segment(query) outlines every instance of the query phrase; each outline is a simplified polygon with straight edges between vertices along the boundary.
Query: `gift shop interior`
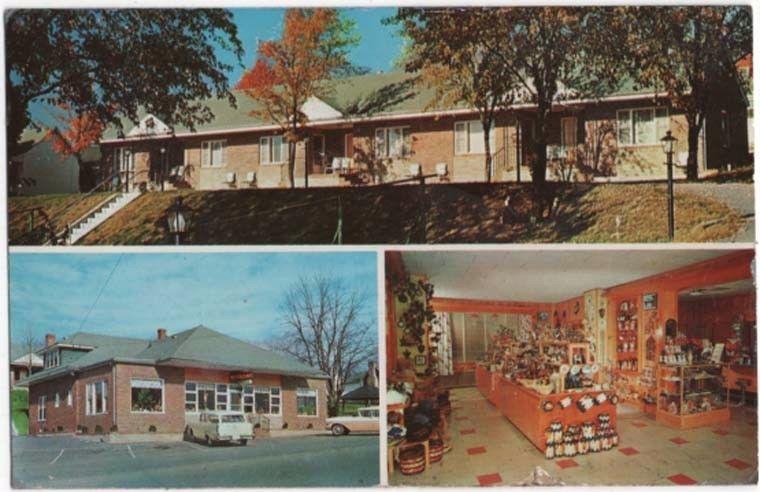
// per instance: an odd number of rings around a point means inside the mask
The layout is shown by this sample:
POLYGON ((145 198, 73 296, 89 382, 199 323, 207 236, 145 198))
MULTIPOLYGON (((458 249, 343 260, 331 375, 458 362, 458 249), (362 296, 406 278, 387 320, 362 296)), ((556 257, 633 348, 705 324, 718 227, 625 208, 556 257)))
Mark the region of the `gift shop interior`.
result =
POLYGON ((664 249, 591 250, 433 251, 391 251, 386 253, 386 326, 389 483, 393 485, 469 486, 503 484, 632 485, 757 484, 756 323, 753 250, 729 249, 696 250, 664 249))

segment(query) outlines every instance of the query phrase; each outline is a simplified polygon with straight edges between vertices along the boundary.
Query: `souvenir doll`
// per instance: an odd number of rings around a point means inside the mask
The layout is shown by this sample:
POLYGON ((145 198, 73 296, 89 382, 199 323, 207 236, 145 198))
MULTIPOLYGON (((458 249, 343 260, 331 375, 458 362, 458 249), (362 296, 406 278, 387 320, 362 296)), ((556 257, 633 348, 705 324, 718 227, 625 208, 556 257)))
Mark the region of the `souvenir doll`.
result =
POLYGON ((545 455, 547 459, 553 459, 555 455, 555 448, 553 444, 548 444, 545 451, 545 455))
POLYGON ((572 435, 568 433, 565 437, 564 455, 568 457, 572 457, 576 455, 576 446, 572 435))

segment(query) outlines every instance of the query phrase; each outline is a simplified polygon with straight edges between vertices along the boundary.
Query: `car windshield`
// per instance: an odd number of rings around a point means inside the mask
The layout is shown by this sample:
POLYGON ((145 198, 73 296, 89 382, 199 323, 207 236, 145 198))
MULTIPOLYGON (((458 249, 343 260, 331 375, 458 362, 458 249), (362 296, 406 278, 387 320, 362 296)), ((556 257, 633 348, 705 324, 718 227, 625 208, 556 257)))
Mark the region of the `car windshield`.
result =
POLYGON ((237 414, 235 415, 223 415, 222 418, 222 422, 229 423, 240 422, 244 422, 244 416, 242 415, 237 414))

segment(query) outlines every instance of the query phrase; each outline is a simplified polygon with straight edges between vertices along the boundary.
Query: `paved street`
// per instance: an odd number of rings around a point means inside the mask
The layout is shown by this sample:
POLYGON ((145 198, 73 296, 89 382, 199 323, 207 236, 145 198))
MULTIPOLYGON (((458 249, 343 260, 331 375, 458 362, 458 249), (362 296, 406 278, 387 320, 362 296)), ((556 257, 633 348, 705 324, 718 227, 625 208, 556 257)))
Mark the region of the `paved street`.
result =
POLYGON ((745 222, 744 226, 738 231, 737 235, 733 238, 733 242, 742 242, 753 243, 755 236, 754 186, 753 183, 676 183, 676 189, 712 198, 719 201, 732 208, 744 218, 745 222))
POLYGON ((246 446, 215 446, 210 448, 199 444, 184 442, 125 444, 116 444, 86 441, 70 436, 33 438, 25 436, 12 438, 12 486, 24 488, 124 488, 256 487, 267 486, 292 487, 333 486, 371 486, 379 483, 379 448, 378 435, 368 436, 316 436, 253 440, 246 446))

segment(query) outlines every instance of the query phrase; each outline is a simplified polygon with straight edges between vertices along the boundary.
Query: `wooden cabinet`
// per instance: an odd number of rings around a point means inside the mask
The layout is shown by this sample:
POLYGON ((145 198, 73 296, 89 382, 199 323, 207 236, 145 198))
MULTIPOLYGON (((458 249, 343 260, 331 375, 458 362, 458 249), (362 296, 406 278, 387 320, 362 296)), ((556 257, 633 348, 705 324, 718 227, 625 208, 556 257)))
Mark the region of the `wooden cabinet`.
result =
POLYGON ((657 421, 678 428, 692 428, 711 425, 730 420, 730 410, 728 404, 728 390, 724 388, 721 365, 701 364, 677 366, 660 365, 658 376, 658 398, 656 416, 657 421))

